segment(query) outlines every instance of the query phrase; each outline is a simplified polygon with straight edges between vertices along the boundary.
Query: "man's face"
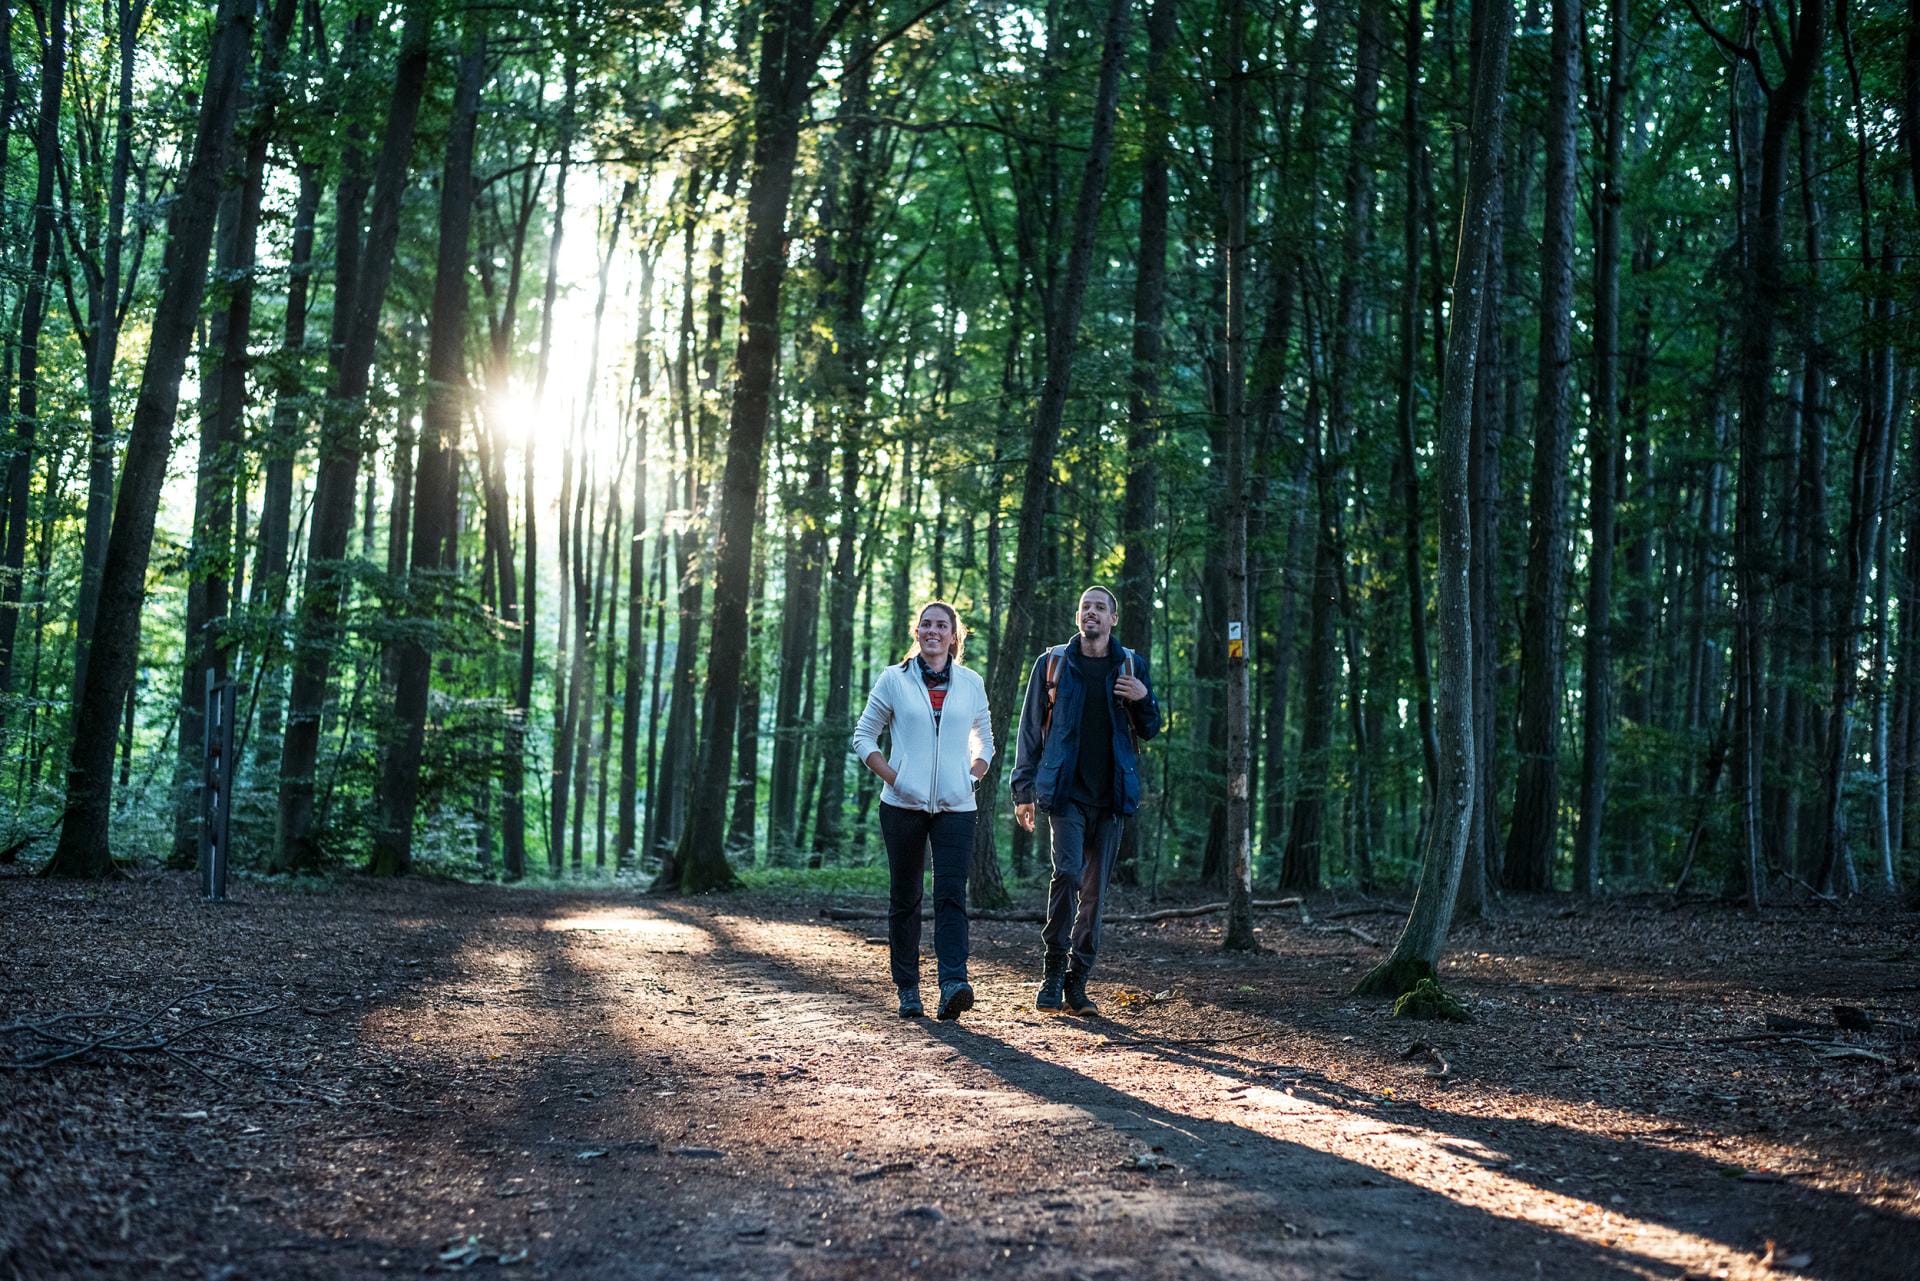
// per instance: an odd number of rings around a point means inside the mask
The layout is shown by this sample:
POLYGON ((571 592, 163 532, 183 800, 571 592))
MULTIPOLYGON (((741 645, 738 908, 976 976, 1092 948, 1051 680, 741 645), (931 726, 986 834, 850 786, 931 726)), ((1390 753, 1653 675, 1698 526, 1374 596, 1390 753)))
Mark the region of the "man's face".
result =
POLYGON ((1110 634, 1115 620, 1115 611, 1107 593, 1100 589, 1091 589, 1081 596, 1078 607, 1079 629, 1082 635, 1092 639, 1097 639, 1110 634))

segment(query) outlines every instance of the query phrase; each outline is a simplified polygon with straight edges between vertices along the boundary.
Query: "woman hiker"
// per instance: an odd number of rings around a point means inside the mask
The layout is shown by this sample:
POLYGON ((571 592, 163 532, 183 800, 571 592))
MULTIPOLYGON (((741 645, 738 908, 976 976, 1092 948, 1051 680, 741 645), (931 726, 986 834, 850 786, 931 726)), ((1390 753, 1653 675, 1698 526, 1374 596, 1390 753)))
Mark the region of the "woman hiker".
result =
POLYGON ((936 600, 920 610, 913 648, 903 662, 882 669, 851 738, 856 756, 886 784, 881 794, 880 825, 888 856, 890 883, 889 932, 890 967, 902 1017, 923 1016, 919 972, 923 884, 929 851, 933 870, 934 942, 940 993, 937 1018, 955 1019, 975 1003, 968 977, 969 933, 966 894, 976 814, 974 787, 994 757, 987 696, 982 678, 961 664, 966 631, 952 605, 936 600), (891 756, 880 751, 878 738, 891 728, 891 756))

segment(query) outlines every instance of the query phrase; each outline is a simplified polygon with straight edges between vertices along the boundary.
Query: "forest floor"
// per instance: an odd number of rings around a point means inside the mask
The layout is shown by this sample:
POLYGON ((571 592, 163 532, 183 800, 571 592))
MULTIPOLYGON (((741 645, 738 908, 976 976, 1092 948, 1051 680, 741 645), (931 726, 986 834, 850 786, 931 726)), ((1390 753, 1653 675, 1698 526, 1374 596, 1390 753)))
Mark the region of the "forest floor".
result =
POLYGON ((1037 927, 977 921, 973 934, 978 1007, 957 1024, 895 1018, 878 922, 823 922, 819 894, 654 900, 631 890, 554 890, 425 883, 237 884, 227 905, 199 903, 190 877, 150 873, 99 887, 0 875, 0 1052, 14 1060, 85 1050, 56 1065, 0 1072, 0 1277, 364 1277, 446 1273, 565 1278, 1440 1278, 1725 1277, 1914 1278, 1920 1271, 1920 932, 1911 911, 1815 907, 1762 915, 1643 898, 1583 908, 1561 898, 1506 905, 1497 920, 1461 927, 1444 979, 1477 1016, 1471 1025, 1411 1023, 1345 993, 1381 950, 1329 924, 1391 937, 1392 914, 1341 916, 1332 897, 1261 918, 1266 955, 1222 955, 1216 917, 1109 926, 1094 988, 1102 1018, 1045 1017, 1032 1009, 1037 927), (1863 1008, 1877 1025, 1864 1033, 1817 1026, 1764 1037, 1767 1014, 1829 1025, 1835 1003, 1863 1008))

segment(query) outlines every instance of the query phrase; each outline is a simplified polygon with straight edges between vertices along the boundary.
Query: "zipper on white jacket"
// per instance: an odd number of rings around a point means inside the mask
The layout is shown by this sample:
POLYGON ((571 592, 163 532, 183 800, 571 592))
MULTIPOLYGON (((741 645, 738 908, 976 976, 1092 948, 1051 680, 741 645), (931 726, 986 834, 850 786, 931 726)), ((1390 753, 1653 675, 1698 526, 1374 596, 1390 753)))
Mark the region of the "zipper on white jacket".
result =
MULTIPOLYGON (((941 731, 941 716, 935 713, 929 691, 923 677, 914 682, 918 687, 926 703, 932 723, 934 744, 932 770, 928 793, 929 813, 941 812, 938 794, 939 777, 938 772, 941 731)), ((954 682, 949 672, 949 693, 954 682)), ((949 670, 953 662, 949 657, 949 670)))

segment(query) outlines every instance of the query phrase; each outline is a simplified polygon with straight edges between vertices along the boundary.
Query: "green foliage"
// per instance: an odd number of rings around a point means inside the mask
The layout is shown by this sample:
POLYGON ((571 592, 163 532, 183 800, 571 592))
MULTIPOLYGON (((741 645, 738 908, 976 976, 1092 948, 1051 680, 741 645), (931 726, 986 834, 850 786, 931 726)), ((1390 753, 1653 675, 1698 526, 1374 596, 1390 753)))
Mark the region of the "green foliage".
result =
MULTIPOLYGON (((845 760, 845 727, 824 725, 831 620, 820 610, 787 663, 808 535, 833 537, 849 423, 858 517, 851 703, 905 649, 913 608, 935 594, 954 600, 975 629, 968 662, 986 674, 1016 594, 1033 609, 1037 644, 1065 638, 1073 600, 1092 581, 1112 582, 1132 533, 1120 514, 1128 476, 1151 466, 1158 488, 1151 653, 1168 730, 1148 751, 1139 876, 1162 884, 1199 877, 1223 791, 1216 588, 1224 336, 1217 194, 1216 13, 1185 6, 1163 81, 1128 85, 1034 582, 1008 583, 1023 496, 1020 481, 1085 145, 1099 41, 1075 13, 962 5, 929 16, 871 56, 870 119, 847 118, 847 55, 853 28, 827 52, 799 142, 763 515, 753 530, 765 577, 749 621, 761 758, 739 766, 764 810, 737 873, 750 889, 877 893, 884 875, 870 797, 850 786, 841 847, 816 871, 756 865, 805 857, 766 849, 774 705, 783 681, 808 713, 798 730, 802 837, 812 837, 821 774, 845 760), (1141 184, 1153 129, 1171 130, 1171 228, 1158 390, 1143 451, 1128 449, 1141 184), (833 310, 851 267, 865 306, 851 325, 833 310), (873 182, 871 209, 856 227, 850 174, 873 182)), ((422 643, 434 654, 414 863, 426 871, 500 870, 505 777, 524 768, 529 873, 545 869, 563 683, 557 459, 571 447, 587 484, 588 637, 594 662, 581 711, 593 735, 581 863, 597 878, 603 796, 617 805, 629 666, 640 674, 635 788, 642 823, 710 730, 669 742, 672 708, 697 723, 754 124, 752 78, 762 6, 674 9, 654 3, 489 10, 452 569, 401 574, 407 450, 418 437, 458 25, 446 10, 402 203, 401 234, 365 409, 340 424, 365 450, 348 559, 349 605, 328 636, 335 678, 322 724, 323 844, 331 867, 359 867, 392 739, 389 649, 422 643), (590 334, 611 206, 628 180, 639 193, 611 260, 612 300, 591 397, 570 351, 590 334), (573 82, 568 219, 553 216, 567 83, 573 82), (535 597, 531 705, 516 708, 520 620, 535 597), (646 578, 628 583, 623 524, 644 498, 646 578), (489 510, 503 523, 517 607, 504 594, 489 510), (646 626, 629 653, 624 605, 636 589, 646 626), (674 690, 675 659, 691 653, 690 689, 674 690), (678 574, 700 587, 680 619, 678 574), (532 457, 535 501, 524 503, 521 468, 532 457)), ((1413 532, 1428 568, 1436 559, 1430 455, 1457 230, 1468 66, 1464 3, 1424 8, 1417 179, 1428 220, 1410 262, 1401 220, 1412 200, 1399 121, 1406 90, 1393 23, 1373 152, 1361 158, 1375 183, 1366 259, 1343 263, 1353 125, 1351 10, 1264 9, 1250 18, 1251 343, 1288 318, 1271 352, 1278 406, 1258 427, 1250 583, 1256 704, 1256 875, 1274 880, 1299 794, 1313 542, 1324 519, 1342 559, 1322 867, 1333 881, 1404 885, 1417 872, 1426 781, 1398 486, 1399 287, 1411 277, 1419 297, 1411 396, 1421 522, 1413 532), (1329 422, 1332 330, 1343 280, 1359 290, 1350 415, 1329 422)), ((1733 870, 1735 790, 1712 770, 1731 665, 1734 329, 1746 305, 1732 134, 1752 95, 1697 23, 1646 0, 1628 5, 1634 64, 1623 162, 1623 432, 1613 616, 1589 620, 1585 586, 1595 192, 1582 171, 1566 706, 1561 737, 1561 875, 1570 861, 1586 629, 1613 629, 1612 784, 1603 838, 1607 887, 1668 886, 1700 831, 1698 878, 1721 885, 1733 870)), ((1902 16, 1884 6, 1853 13, 1851 66, 1836 32, 1806 118, 1784 208, 1792 291, 1775 386, 1778 452, 1766 460, 1763 515, 1782 558, 1767 566, 1769 857, 1803 876, 1821 837, 1833 637, 1887 634, 1885 653, 1865 662, 1841 799, 1863 870, 1875 829, 1878 707, 1895 740, 1912 718, 1913 429, 1904 371, 1920 354, 1912 274, 1868 269, 1868 250, 1912 243, 1917 220, 1901 143, 1902 16), (1895 353, 1894 528, 1859 625, 1835 617, 1856 427, 1872 400, 1872 351, 1895 353), (1803 431, 1808 370, 1821 380, 1820 412, 1803 431)), ((177 762, 186 580, 191 569, 239 576, 246 599, 218 627, 243 689, 235 849, 246 867, 270 862, 284 706, 336 317, 343 178, 381 132, 398 26, 346 0, 302 7, 302 27, 268 90, 279 108, 269 140, 243 446, 219 472, 249 513, 236 531, 194 528, 197 363, 182 403, 177 455, 149 568, 116 847, 161 859, 197 762, 177 762), (270 428, 277 409, 297 423, 290 601, 254 590, 270 428), (305 342, 284 347, 296 202, 303 176, 321 190, 305 342)), ((0 696, 0 823, 23 833, 48 829, 62 806, 87 480, 86 257, 104 213, 113 32, 100 8, 76 10, 75 90, 63 103, 60 249, 41 352, 42 412, 27 468, 19 643, 0 696)), ((1504 294, 1482 365, 1495 528, 1489 570, 1496 850, 1516 767, 1512 742, 1536 341, 1544 28, 1516 41, 1508 139, 1504 294)), ((129 231, 143 243, 110 390, 124 428, 143 367, 181 141, 190 136, 210 17, 205 7, 155 0, 138 40, 129 231)), ((18 331, 36 163, 31 142, 38 52, 31 22, 16 23, 21 96, 0 193, 0 327, 18 331)), ((1591 11, 1582 154, 1597 156, 1605 19, 1591 11)), ((1920 874, 1920 803, 1905 836, 1897 876, 1920 874)), ((868 37, 906 15, 883 4, 868 37)), ((19 404, 5 347, 5 408, 19 404)))

